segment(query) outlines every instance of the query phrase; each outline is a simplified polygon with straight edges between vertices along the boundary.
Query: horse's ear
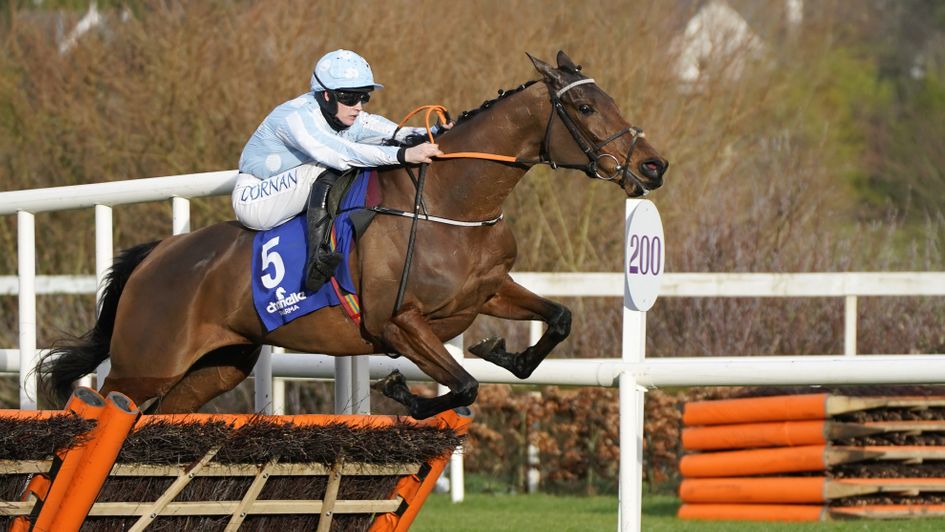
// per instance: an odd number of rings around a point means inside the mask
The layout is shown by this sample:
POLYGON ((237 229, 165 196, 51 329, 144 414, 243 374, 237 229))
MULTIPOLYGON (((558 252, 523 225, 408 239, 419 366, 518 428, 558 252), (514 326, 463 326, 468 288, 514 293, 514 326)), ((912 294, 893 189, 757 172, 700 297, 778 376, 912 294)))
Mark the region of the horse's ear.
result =
POLYGON ((532 62, 538 72, 548 81, 555 82, 560 81, 561 75, 555 68, 550 65, 526 52, 526 54, 532 62))
POLYGON ((572 72, 577 72, 582 68, 575 64, 565 52, 559 50, 556 57, 558 68, 572 72))

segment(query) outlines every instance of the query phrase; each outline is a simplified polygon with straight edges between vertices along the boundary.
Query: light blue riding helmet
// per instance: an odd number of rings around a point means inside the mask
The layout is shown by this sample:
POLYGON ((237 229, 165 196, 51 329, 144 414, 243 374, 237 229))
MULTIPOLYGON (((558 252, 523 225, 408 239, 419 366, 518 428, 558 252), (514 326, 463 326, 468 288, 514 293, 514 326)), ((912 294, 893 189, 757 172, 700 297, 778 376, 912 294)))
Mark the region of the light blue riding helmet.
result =
POLYGON ((311 87, 313 91, 336 90, 370 87, 377 89, 384 88, 381 84, 375 83, 371 67, 365 59, 356 53, 348 50, 340 49, 326 54, 318 60, 311 78, 311 87))

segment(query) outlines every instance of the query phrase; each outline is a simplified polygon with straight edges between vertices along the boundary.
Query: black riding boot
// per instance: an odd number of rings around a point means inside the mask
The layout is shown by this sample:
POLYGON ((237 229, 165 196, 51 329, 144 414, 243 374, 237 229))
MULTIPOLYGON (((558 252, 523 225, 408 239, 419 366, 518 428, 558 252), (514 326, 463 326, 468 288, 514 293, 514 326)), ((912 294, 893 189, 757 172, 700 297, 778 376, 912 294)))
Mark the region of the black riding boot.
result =
POLYGON ((328 171, 316 180, 312 187, 306 216, 307 220, 308 242, 307 257, 305 273, 305 283, 306 289, 313 292, 319 289, 333 274, 335 269, 342 259, 340 254, 331 252, 328 243, 330 236, 326 233, 330 225, 330 218, 326 204, 328 194, 338 177, 334 172, 328 171))

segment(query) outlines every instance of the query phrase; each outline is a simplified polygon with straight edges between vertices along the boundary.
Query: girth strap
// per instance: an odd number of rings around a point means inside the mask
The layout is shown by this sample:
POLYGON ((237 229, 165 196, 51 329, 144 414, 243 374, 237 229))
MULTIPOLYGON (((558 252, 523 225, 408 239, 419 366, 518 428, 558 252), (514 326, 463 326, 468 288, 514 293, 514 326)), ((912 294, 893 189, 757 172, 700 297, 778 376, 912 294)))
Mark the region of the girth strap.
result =
POLYGON ((488 220, 476 221, 466 221, 456 220, 418 212, 414 213, 390 208, 382 206, 369 207, 369 209, 380 214, 393 215, 456 226, 468 227, 491 226, 504 219, 504 214, 500 213, 497 217, 488 220))

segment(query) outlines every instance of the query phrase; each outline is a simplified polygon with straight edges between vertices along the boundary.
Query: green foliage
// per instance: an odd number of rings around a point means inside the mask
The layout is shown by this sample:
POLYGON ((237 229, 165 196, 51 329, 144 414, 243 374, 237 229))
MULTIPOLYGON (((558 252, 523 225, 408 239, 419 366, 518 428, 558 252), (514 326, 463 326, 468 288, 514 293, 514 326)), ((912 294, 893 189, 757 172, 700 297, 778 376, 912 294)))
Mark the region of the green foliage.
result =
POLYGON ((891 204, 909 213, 912 220, 921 222, 930 216, 934 217, 942 213, 941 197, 945 197, 945 155, 940 148, 941 139, 945 137, 945 94, 945 70, 934 70, 927 73, 923 79, 911 81, 909 89, 911 97, 900 104, 895 115, 886 123, 881 136, 876 137, 875 150, 884 154, 869 176, 867 189, 874 192, 870 199, 876 205, 891 204))
POLYGON ((887 113, 892 103, 891 83, 878 79, 876 62, 851 49, 827 49, 816 62, 792 63, 785 81, 787 90, 776 117, 778 122, 786 125, 810 147, 813 155, 819 151, 822 155, 817 162, 828 166, 826 174, 854 186, 859 194, 866 195, 872 192, 867 185, 869 153, 870 126, 887 113))

